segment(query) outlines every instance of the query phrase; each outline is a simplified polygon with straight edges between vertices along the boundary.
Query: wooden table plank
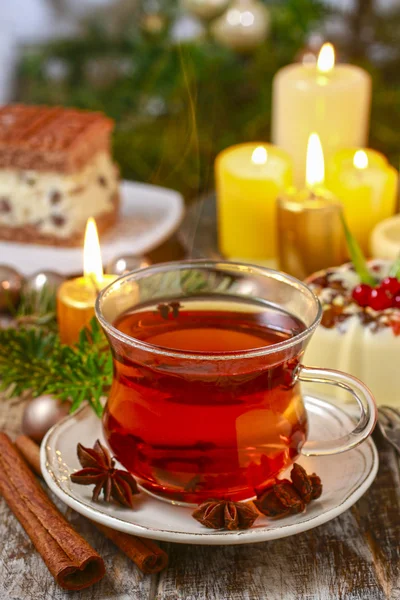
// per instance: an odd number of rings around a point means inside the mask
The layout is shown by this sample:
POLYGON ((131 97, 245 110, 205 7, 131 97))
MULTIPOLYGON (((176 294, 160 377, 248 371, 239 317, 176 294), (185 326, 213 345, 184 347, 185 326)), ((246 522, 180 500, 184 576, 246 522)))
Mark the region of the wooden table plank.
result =
MULTIPOLYGON (((16 519, 11 515, 3 500, 0 504, 0 537, 3 541, 0 548, 0 598, 14 600, 34 599, 39 600, 63 600, 71 597, 71 593, 65 592, 57 585, 16 519)), ((120 600, 142 598, 150 598, 153 577, 144 575, 121 553, 107 540, 99 534, 89 522, 75 513, 70 512, 67 517, 80 534, 95 548, 104 559, 106 566, 106 576, 101 582, 94 586, 80 592, 74 592, 73 598, 85 600, 116 599, 120 600)))
MULTIPOLYGON (((71 593, 66 592, 57 586, 42 560, 16 519, 10 512, 4 500, 0 498, 0 568, 0 600, 50 600, 64 600, 72 598, 71 593)), ((73 598, 78 600, 106 600, 110 599, 121 600, 141 599, 146 600, 154 597, 154 591, 157 584, 157 576, 145 575, 86 519, 59 501, 53 494, 48 494, 75 528, 97 551, 104 559, 106 566, 106 575, 102 581, 89 589, 74 593, 73 598)), ((13 438, 20 433, 21 414, 25 403, 17 399, 6 400, 4 396, 0 396, 0 430, 5 431, 13 438)))
POLYGON ((296 600, 300 599, 317 600, 381 600, 392 597, 385 594, 382 583, 376 572, 374 559, 351 511, 347 511, 344 515, 321 527, 290 538, 252 545, 225 547, 209 547, 174 546, 170 548, 171 561, 169 569, 161 574, 158 598, 165 600, 203 600, 228 598, 232 600, 254 600, 264 598, 271 600, 296 600))

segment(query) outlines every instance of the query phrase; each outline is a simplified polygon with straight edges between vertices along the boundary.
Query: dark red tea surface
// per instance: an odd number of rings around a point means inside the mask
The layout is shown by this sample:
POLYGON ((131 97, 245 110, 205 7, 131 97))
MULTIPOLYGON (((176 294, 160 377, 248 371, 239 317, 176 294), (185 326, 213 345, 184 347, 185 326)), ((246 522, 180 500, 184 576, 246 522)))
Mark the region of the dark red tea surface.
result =
POLYGON ((293 372, 300 358, 281 351, 277 354, 252 358, 247 357, 235 358, 234 353, 268 347, 288 339, 304 330, 303 323, 286 313, 257 302, 220 299, 194 298, 177 304, 172 300, 127 312, 116 321, 115 327, 132 337, 163 349, 177 350, 193 354, 192 358, 163 356, 160 352, 144 352, 121 346, 115 356, 115 377, 104 419, 106 437, 118 460, 135 475, 147 490, 171 499, 197 503, 211 497, 226 497, 237 500, 249 498, 295 458, 307 435, 307 418, 297 385, 293 385, 293 372))

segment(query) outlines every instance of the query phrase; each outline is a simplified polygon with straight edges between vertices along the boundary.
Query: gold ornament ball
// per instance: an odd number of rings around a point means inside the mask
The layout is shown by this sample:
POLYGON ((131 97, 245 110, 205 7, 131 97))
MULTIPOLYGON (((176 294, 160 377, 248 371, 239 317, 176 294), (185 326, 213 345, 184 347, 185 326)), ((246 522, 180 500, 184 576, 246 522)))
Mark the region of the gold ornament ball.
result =
POLYGON ((183 5, 186 10, 193 15, 201 19, 210 20, 220 15, 227 7, 229 3, 229 0, 183 0, 183 5))
POLYGON ((24 287, 24 291, 28 293, 34 292, 39 294, 46 288, 54 292, 56 291, 59 286, 66 278, 60 274, 53 271, 40 271, 33 274, 26 279, 24 287))
POLYGON ((241 52, 246 52, 251 51, 264 42, 268 35, 270 24, 270 17, 268 9, 258 0, 235 0, 229 7, 227 11, 212 24, 211 30, 216 41, 229 48, 241 52))
POLYGON ((24 434, 28 436, 36 442, 40 443, 47 432, 51 427, 69 413, 71 405, 69 401, 63 402, 51 395, 43 395, 32 399, 27 404, 24 410, 22 420, 22 430, 24 434))
POLYGON ((0 313, 9 311, 9 309, 15 307, 19 300, 23 282, 22 276, 14 269, 5 265, 0 265, 0 313))
POLYGON ((143 30, 147 33, 152 35, 156 35, 161 33, 165 29, 166 25, 166 20, 161 14, 155 13, 153 14, 146 14, 142 19, 141 25, 143 30))

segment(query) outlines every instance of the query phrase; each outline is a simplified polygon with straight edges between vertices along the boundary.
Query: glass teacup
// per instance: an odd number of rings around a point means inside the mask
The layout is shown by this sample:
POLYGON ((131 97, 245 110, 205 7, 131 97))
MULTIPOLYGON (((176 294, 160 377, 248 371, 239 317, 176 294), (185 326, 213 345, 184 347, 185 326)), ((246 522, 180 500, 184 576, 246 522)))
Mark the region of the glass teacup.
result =
POLYGON ((96 314, 110 342, 114 363, 114 378, 103 420, 105 436, 117 459, 133 474, 144 489, 165 499, 188 503, 199 503, 209 498, 249 499, 292 463, 300 453, 308 455, 325 455, 343 452, 362 442, 372 432, 376 419, 376 405, 368 389, 355 377, 336 371, 306 367, 301 364, 302 353, 321 319, 321 308, 317 299, 306 285, 288 275, 260 267, 224 262, 200 261, 182 262, 152 266, 121 277, 101 292, 96 305, 96 314), (300 381, 333 384, 349 391, 358 402, 361 416, 354 430, 340 439, 327 441, 307 441, 308 420, 300 389, 300 381))

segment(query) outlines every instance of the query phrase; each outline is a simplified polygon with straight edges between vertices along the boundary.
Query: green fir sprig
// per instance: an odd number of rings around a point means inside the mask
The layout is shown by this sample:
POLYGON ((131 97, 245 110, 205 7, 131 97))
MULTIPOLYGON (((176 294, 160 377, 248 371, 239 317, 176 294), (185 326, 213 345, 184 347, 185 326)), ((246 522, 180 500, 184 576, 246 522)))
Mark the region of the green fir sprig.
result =
POLYGON ((62 400, 70 400, 72 404, 71 411, 75 411, 86 399, 99 417, 103 411, 100 399, 108 390, 112 381, 112 360, 107 341, 97 321, 93 318, 89 327, 82 331, 78 343, 73 347, 61 344, 58 334, 45 328, 27 327, 0 329, 0 389, 14 395, 18 395, 29 389, 34 397, 44 394, 53 394, 62 400))

